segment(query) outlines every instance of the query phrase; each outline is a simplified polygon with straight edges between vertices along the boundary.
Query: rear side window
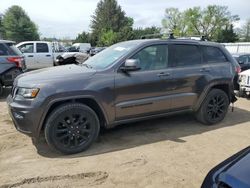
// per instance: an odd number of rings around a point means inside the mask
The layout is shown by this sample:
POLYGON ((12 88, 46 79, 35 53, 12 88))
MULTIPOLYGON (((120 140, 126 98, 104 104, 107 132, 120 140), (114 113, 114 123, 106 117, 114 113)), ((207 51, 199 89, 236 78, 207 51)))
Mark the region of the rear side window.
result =
POLYGON ((48 45, 45 43, 37 43, 37 53, 45 53, 49 52, 48 45))
POLYGON ((14 53, 14 54, 18 55, 22 55, 21 51, 16 47, 14 43, 6 43, 6 44, 14 53))
POLYGON ((177 45, 170 45, 169 52, 169 62, 172 67, 177 67, 190 66, 194 65, 201 64, 201 54, 199 49, 198 46, 194 45, 179 45, 175 44, 177 45))
POLYGON ((227 59, 223 53, 220 49, 216 47, 204 46, 202 47, 203 51, 203 54, 204 62, 209 63, 215 63, 226 62, 227 60, 227 59))
POLYGON ((8 47, 8 45, 1 43, 0 44, 0 56, 16 55, 17 55, 12 49, 8 47))

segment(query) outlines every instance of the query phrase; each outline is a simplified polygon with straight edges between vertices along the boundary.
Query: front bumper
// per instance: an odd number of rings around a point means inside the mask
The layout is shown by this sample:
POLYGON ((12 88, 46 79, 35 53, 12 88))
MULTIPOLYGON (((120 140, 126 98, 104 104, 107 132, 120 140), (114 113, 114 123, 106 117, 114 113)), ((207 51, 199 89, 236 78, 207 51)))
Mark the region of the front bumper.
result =
POLYGON ((7 99, 8 109, 10 115, 14 124, 15 128, 19 131, 31 137, 38 137, 39 133, 39 122, 41 115, 40 109, 36 107, 31 105, 32 103, 32 101, 19 102, 14 100, 10 94, 7 99))

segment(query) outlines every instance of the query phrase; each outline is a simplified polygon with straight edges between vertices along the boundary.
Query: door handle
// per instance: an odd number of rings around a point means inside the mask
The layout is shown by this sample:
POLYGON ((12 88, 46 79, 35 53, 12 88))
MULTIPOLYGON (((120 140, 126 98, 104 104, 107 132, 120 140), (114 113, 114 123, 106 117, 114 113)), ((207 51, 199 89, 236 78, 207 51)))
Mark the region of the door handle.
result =
POLYGON ((210 72, 210 69, 206 68, 202 68, 201 70, 200 68, 200 72, 210 72))
POLYGON ((51 57, 51 55, 46 55, 46 57, 51 57))
POLYGON ((28 57, 35 57, 32 55, 28 55, 28 57))
POLYGON ((162 73, 158 73, 157 76, 159 77, 170 76, 170 73, 160 72, 162 73))

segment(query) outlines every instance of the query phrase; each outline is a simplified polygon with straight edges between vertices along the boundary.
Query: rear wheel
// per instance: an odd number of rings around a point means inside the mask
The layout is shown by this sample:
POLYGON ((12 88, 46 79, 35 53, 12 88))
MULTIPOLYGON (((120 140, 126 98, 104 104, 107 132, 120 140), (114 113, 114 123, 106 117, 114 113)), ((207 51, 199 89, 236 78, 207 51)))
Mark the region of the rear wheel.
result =
POLYGON ((85 105, 77 103, 71 104, 66 104, 59 107, 54 110, 50 115, 47 121, 45 129, 45 137, 48 145, 57 150, 63 153, 67 154, 71 154, 80 152, 86 150, 96 139, 99 133, 100 127, 99 119, 96 114, 92 109, 85 105))
POLYGON ((206 98, 203 102, 200 108, 196 113, 196 116, 197 120, 204 124, 208 125, 212 125, 217 123, 223 120, 228 110, 229 103, 229 99, 227 95, 223 90, 217 89, 212 89, 208 94, 206 98))

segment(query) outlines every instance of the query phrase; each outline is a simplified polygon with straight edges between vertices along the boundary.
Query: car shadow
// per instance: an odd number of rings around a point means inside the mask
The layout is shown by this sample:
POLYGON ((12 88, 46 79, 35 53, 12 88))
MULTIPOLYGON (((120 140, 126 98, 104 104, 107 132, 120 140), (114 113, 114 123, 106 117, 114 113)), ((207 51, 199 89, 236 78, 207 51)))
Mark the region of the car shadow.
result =
POLYGON ((234 108, 234 112, 229 111, 225 119, 220 123, 216 125, 212 126, 206 126, 200 123, 195 120, 192 114, 182 114, 173 116, 134 123, 123 125, 118 126, 112 129, 106 130, 101 131, 100 135, 98 139, 90 148, 83 152, 77 154, 71 155, 64 155, 51 150, 47 145, 44 139, 40 140, 39 144, 35 145, 39 154, 45 157, 52 158, 73 158, 96 155, 128 149, 140 146, 168 140, 175 142, 182 143, 186 142, 183 137, 200 134, 222 128, 236 125, 242 123, 250 121, 250 111, 238 108, 234 108))

